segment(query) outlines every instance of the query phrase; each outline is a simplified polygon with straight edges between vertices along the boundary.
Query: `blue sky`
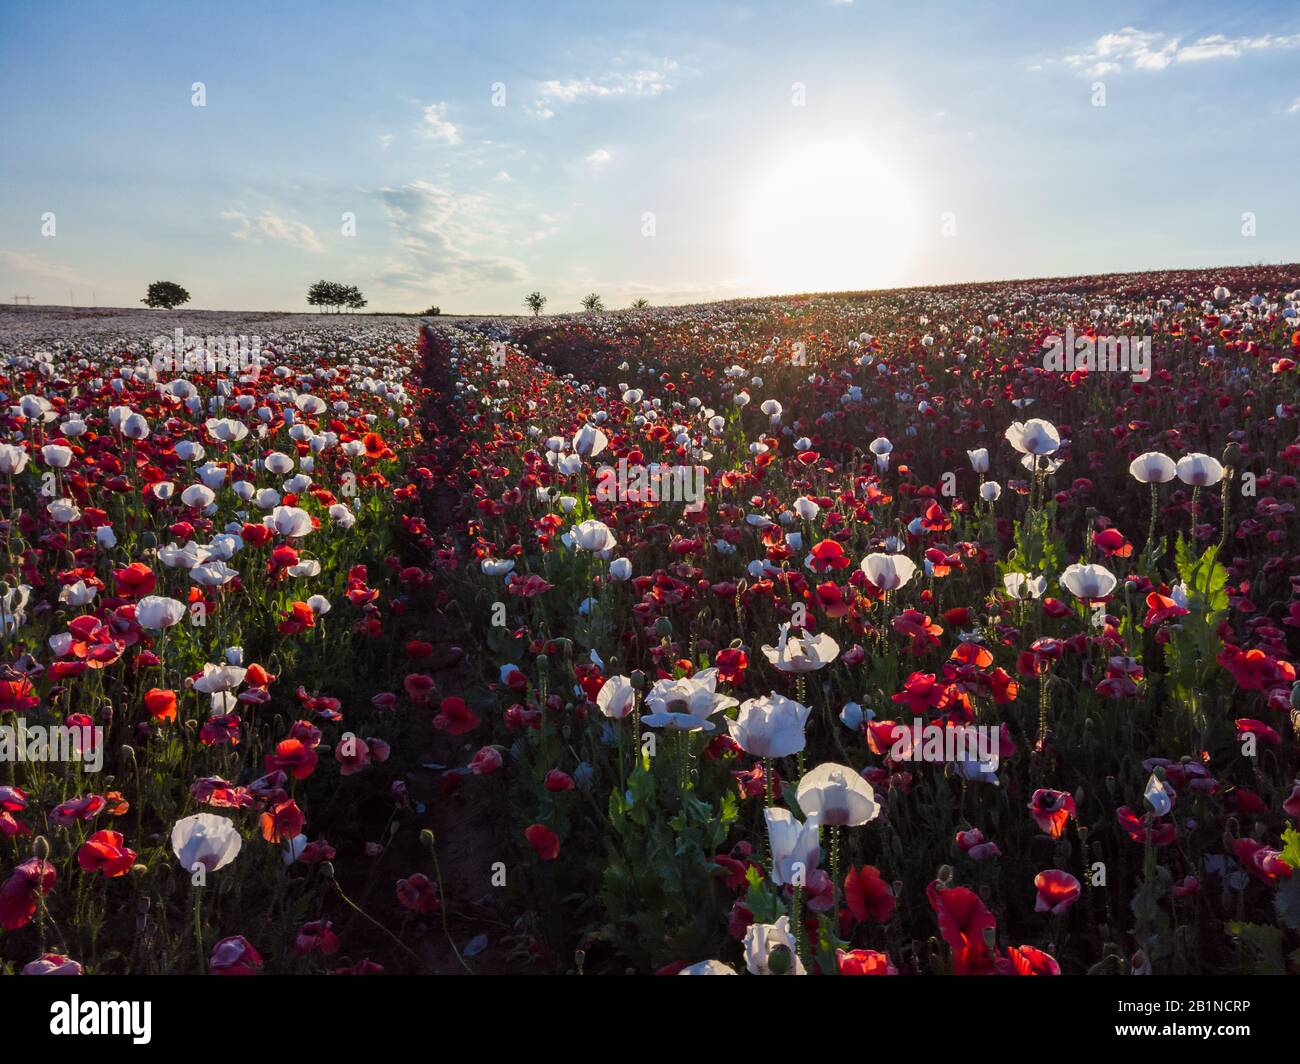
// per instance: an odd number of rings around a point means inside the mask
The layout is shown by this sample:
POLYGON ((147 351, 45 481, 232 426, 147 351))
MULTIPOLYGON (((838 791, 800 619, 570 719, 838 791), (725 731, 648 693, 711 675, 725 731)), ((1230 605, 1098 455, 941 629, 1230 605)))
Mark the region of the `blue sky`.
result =
POLYGON ((1294 199, 1300 183, 1300 8, 1293 3, 961 3, 795 0, 773 3, 243 3, 7 4, 0 27, 0 97, 6 104, 0 163, 0 298, 30 294, 35 302, 135 305, 150 280, 178 279, 205 308, 303 310, 306 286, 321 277, 358 284, 377 310, 515 311, 534 287, 564 311, 593 289, 616 307, 642 296, 657 304, 786 292, 1298 259, 1294 199), (192 106, 193 83, 204 83, 205 106, 192 106))

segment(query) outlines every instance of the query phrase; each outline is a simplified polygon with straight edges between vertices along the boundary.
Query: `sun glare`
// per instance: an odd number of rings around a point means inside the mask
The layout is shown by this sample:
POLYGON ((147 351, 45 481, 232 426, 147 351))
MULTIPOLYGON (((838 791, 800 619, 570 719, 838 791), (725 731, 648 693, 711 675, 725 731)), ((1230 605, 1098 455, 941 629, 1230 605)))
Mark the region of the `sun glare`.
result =
POLYGON ((788 152, 755 185, 746 212, 744 273, 759 291, 783 292, 846 290, 898 285, 911 258, 917 230, 914 203, 906 186, 883 160, 883 156, 856 139, 821 142, 788 152))

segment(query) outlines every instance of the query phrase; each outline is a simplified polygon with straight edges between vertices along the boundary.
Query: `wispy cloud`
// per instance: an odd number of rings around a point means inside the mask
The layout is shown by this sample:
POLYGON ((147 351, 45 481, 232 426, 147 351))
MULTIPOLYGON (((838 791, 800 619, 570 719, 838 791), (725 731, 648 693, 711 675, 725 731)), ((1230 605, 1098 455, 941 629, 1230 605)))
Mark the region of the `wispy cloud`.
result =
POLYGON ((510 257, 479 250, 484 241, 510 239, 510 229, 496 218, 490 201, 479 193, 462 194, 422 179, 399 186, 381 189, 378 193, 400 254, 388 260, 380 271, 380 282, 394 289, 418 291, 432 295, 441 292, 468 292, 481 285, 521 282, 527 274, 521 263, 510 257))
POLYGON ((530 114, 542 118, 553 117, 558 107, 592 99, 629 98, 653 98, 669 91, 674 87, 678 64, 669 58, 657 64, 627 71, 611 71, 600 76, 543 81, 538 84, 534 101, 527 109, 530 114))
POLYGON ((1297 97, 1287 108, 1286 110, 1288 114, 1295 114, 1300 113, 1300 97, 1297 97))
POLYGON ((1252 54, 1300 47, 1300 33, 1288 35, 1268 34, 1232 37, 1221 34, 1208 35, 1186 43, 1180 37, 1128 27, 1100 36, 1087 51, 1063 56, 1060 62, 1068 67, 1094 78, 1126 70, 1161 71, 1173 65, 1229 58, 1233 59, 1252 54))
POLYGON ((428 138, 450 145, 455 145, 461 142, 460 133, 456 126, 446 118, 447 104, 443 102, 435 102, 425 106, 423 110, 423 120, 420 131, 428 138))
POLYGON ((265 211, 254 217, 241 210, 228 210, 221 213, 222 219, 237 222, 237 228, 230 234, 233 238, 258 243, 265 239, 313 252, 319 252, 324 249, 312 228, 305 223, 285 218, 270 211, 265 211))
POLYGON ((76 270, 63 264, 50 262, 38 255, 24 250, 0 248, 0 270, 25 279, 55 281, 77 285, 83 285, 88 283, 76 270))

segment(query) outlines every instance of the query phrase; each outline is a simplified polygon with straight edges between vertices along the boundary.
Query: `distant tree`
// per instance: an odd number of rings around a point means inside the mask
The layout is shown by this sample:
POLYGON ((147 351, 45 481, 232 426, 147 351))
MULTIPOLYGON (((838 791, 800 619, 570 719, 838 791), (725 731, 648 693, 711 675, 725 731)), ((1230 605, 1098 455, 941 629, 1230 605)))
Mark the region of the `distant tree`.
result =
POLYGON ((651 306, 647 298, 641 297, 633 301, 631 305, 632 309, 647 309, 651 306))
POLYGON ((171 309, 189 302, 191 298, 190 293, 180 285, 174 282, 166 281, 155 281, 148 286, 147 293, 141 302, 147 306, 153 308, 171 309))
POLYGON ((602 298, 597 294, 593 292, 588 294, 581 300, 581 304, 586 311, 593 312, 600 312, 605 310, 602 298))
POLYGON ((424 316, 441 316, 441 311, 440 307, 436 305, 432 305, 427 310, 423 312, 424 316))
POLYGON ((355 310, 366 306, 367 302, 358 287, 322 280, 311 285, 307 294, 308 305, 332 308, 337 312, 345 307, 355 310))
POLYGON ((539 316, 547 302, 547 298, 538 291, 534 291, 527 296, 525 300, 525 304, 532 312, 533 316, 539 316))

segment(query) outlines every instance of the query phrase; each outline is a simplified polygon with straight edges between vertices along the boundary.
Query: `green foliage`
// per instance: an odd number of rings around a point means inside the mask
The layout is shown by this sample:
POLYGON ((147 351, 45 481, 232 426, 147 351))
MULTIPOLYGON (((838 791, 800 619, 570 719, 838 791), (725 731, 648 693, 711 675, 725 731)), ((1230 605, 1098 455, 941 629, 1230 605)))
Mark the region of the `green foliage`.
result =
POLYGON ((1285 962, 1282 950, 1283 932, 1279 929, 1268 925, 1242 922, 1238 921, 1228 924, 1228 931, 1236 937, 1243 949, 1244 959, 1248 965, 1247 974, 1262 975, 1286 975, 1285 962))
POLYGON ((169 281, 154 281, 148 287, 146 295, 141 301, 144 305, 153 308, 172 309, 190 301, 191 297, 189 292, 179 284, 169 281))
POLYGON ((364 308, 369 303, 356 286, 321 280, 313 284, 308 290, 307 301, 309 305, 333 308, 337 311, 345 307, 354 310, 364 308))

